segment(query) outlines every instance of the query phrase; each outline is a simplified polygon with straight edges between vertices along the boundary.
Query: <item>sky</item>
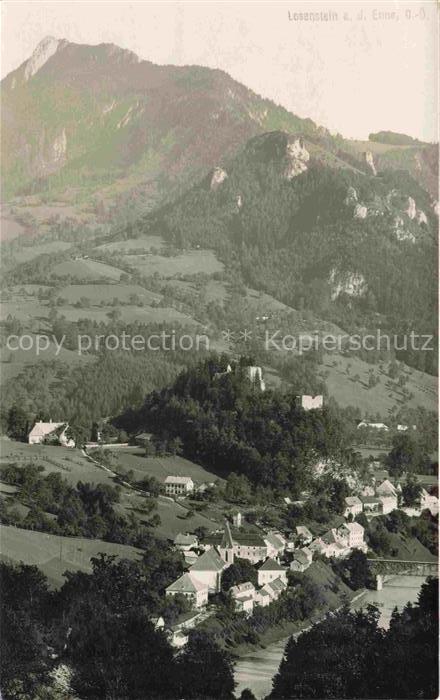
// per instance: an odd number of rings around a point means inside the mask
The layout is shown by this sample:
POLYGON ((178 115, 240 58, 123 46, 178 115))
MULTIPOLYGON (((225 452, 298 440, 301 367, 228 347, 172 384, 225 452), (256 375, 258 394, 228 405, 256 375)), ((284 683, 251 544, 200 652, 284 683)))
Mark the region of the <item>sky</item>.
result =
POLYGON ((435 0, 420 2, 375 1, 312 2, 308 1, 273 2, 208 2, 145 2, 73 1, 4 0, 1 4, 2 25, 1 76, 5 76, 29 57, 41 39, 49 35, 79 43, 96 44, 107 41, 132 50, 141 58, 161 64, 196 64, 222 69, 254 91, 277 102, 299 116, 312 118, 315 122, 347 137, 365 139, 371 131, 388 130, 402 132, 427 141, 438 141, 438 7, 435 0))

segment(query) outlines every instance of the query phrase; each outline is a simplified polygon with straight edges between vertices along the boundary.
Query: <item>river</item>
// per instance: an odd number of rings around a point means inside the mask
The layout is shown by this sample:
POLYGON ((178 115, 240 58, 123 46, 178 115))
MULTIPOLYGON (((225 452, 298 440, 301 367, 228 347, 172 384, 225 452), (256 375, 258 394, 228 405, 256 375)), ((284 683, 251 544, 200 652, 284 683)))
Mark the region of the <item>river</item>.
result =
MULTIPOLYGON (((243 688, 250 688, 258 699, 264 698, 271 690, 272 684, 272 678, 278 670, 279 665, 282 658, 287 639, 283 639, 268 646, 264 649, 260 649, 253 651, 248 655, 238 660, 235 669, 235 679, 237 684, 235 693, 238 698, 243 688)), ((360 609, 370 603, 378 605, 381 612, 379 624, 386 629, 389 625, 390 619, 393 609, 397 606, 400 610, 409 602, 416 602, 419 591, 425 579, 424 577, 397 576, 389 580, 381 591, 367 591, 363 596, 352 603, 351 610, 360 609)))

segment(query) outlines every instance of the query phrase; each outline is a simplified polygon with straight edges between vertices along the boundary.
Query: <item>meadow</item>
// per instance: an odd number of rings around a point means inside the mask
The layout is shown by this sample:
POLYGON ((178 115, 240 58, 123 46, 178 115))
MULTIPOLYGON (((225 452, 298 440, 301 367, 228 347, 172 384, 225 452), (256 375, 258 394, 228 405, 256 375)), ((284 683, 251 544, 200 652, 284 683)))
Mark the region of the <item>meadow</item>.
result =
POLYGON ((97 539, 58 536, 9 526, 2 526, 0 549, 0 559, 12 563, 21 563, 38 566, 47 577, 51 585, 56 588, 60 587, 65 579, 64 575, 65 571, 78 571, 91 572, 92 568, 90 560, 102 553, 128 559, 139 559, 142 555, 142 550, 131 546, 107 542, 97 539))
POLYGON ((381 371, 378 365, 371 365, 356 357, 348 357, 326 354, 320 369, 326 373, 326 383, 329 394, 343 407, 348 406, 358 406, 362 412, 374 415, 379 414, 384 417, 388 414, 397 406, 404 406, 413 407, 422 406, 428 410, 437 411, 438 398, 437 391, 437 378, 404 365, 400 365, 407 378, 406 389, 413 395, 411 399, 404 399, 402 392, 395 382, 390 379, 385 371, 381 371), (379 377, 379 382, 372 388, 367 387, 370 369, 374 369, 374 374, 379 377))
POLYGON ((69 275, 74 278, 87 281, 101 279, 119 281, 121 275, 124 271, 96 260, 82 258, 75 260, 73 259, 62 262, 54 266, 52 271, 55 275, 64 276, 69 275))
POLYGON ((151 250, 151 248, 161 248, 164 244, 163 239, 159 236, 144 236, 137 238, 133 238, 105 243, 97 247, 95 251, 116 252, 126 254, 142 252, 151 250))
POLYGON ((215 253, 210 250, 191 250, 179 255, 172 256, 152 255, 124 255, 124 261, 146 276, 152 276, 157 274, 161 277, 173 277, 179 275, 191 275, 199 273, 203 273, 208 275, 223 271, 223 264, 217 260, 215 253))

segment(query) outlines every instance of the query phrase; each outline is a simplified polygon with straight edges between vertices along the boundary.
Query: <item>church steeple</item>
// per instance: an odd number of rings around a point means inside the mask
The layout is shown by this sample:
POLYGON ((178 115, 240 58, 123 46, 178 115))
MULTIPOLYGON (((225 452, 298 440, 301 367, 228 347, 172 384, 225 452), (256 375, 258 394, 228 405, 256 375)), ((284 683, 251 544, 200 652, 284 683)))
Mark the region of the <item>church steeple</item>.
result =
POLYGON ((225 528, 220 546, 221 555, 225 562, 229 564, 232 564, 234 560, 234 543, 231 532, 229 522, 226 518, 225 523, 225 528))

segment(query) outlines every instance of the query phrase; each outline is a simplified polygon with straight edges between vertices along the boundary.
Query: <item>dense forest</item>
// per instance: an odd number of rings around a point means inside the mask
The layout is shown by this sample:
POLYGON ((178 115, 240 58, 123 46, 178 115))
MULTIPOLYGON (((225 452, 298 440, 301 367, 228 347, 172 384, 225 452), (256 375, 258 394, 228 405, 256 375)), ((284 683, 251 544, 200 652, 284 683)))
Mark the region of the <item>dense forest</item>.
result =
POLYGON ((247 378, 245 357, 241 359, 234 372, 226 373, 227 357, 212 357, 194 367, 182 372, 171 386, 160 391, 149 393, 141 409, 128 411, 116 420, 115 424, 130 434, 142 430, 153 431, 165 441, 180 438, 184 455, 221 473, 235 472, 245 475, 253 483, 280 489, 298 495, 308 480, 308 466, 320 459, 342 456, 349 444, 349 436, 343 423, 332 408, 307 412, 301 408, 294 393, 263 392, 247 378))

